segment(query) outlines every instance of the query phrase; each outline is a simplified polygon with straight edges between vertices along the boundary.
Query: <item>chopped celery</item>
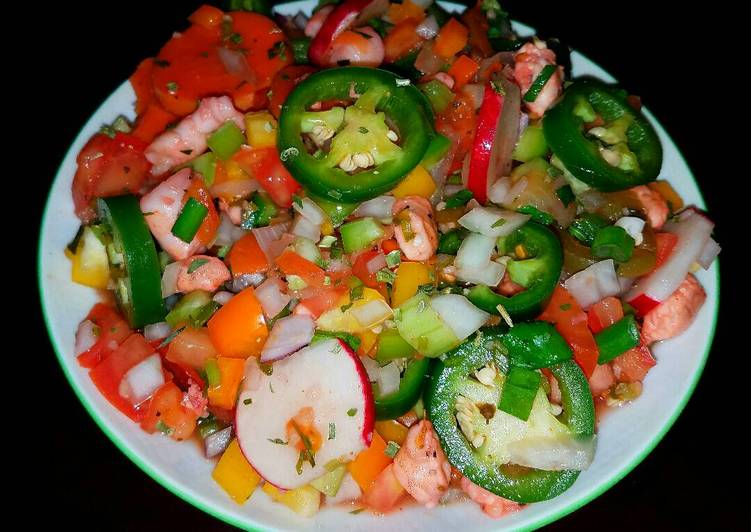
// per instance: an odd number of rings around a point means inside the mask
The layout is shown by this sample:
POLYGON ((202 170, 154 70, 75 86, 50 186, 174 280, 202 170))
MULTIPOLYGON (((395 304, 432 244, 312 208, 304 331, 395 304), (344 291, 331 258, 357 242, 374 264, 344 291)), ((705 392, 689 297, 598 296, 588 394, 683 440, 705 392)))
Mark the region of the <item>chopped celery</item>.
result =
POLYGON ((330 497, 334 497, 338 492, 347 470, 345 466, 341 465, 333 470, 310 482, 310 486, 311 486, 320 492, 330 497))
POLYGON ((371 217, 367 217, 342 225, 340 229, 344 251, 347 253, 351 253, 364 250, 371 246, 374 242, 383 237, 385 233, 383 227, 378 221, 371 217))
POLYGON ((532 125, 527 127, 521 136, 513 152, 513 159, 522 162, 527 162, 538 157, 544 157, 548 150, 542 127, 538 125, 532 125))
POLYGON ((190 321, 193 314, 212 301, 211 296, 207 291, 197 290, 184 295, 166 316, 165 321, 174 329, 181 325, 190 321))
POLYGON ((403 339, 411 345, 418 352, 427 357, 436 357, 459 345, 460 341, 451 329, 430 306, 430 298, 422 293, 418 293, 402 304, 399 309, 399 313, 395 317, 398 330, 403 339))
POLYGON ((410 358, 414 356, 415 352, 414 348, 405 340, 404 340, 396 329, 384 329, 378 337, 378 343, 375 358, 380 364, 384 364, 396 359, 405 358, 410 358))
POLYGON ((207 141, 208 146, 215 155, 221 160, 229 160, 239 149, 245 141, 245 137, 239 127, 233 121, 228 121, 218 128, 214 133, 210 135, 207 141))

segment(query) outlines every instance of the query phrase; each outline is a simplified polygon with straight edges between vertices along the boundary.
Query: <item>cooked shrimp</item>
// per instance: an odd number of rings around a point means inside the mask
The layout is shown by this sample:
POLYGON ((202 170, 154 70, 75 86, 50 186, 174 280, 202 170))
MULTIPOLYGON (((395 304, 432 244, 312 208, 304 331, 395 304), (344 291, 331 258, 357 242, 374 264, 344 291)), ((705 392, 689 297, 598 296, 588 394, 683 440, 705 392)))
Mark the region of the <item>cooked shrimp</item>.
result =
POLYGON ((192 380, 190 380, 188 390, 183 396, 182 405, 191 410, 199 417, 204 417, 208 414, 207 409, 208 403, 208 399, 204 396, 202 388, 192 380))
POLYGON ((394 225, 394 233, 401 250, 409 260, 418 261, 427 260, 435 254, 438 246, 438 239, 436 225, 432 217, 432 205, 425 199, 418 196, 409 196, 395 201, 392 212, 395 216, 407 209, 407 221, 411 235, 405 235, 405 230, 400 222, 394 225))
POLYGON ((451 467, 433 430, 430 420, 423 420, 409 429, 406 440, 395 457, 393 464, 394 474, 401 485, 420 503, 429 508, 435 507, 447 490, 451 479, 451 467))
POLYGON ((326 5, 314 13, 307 23, 304 30, 305 35, 311 39, 315 37, 320 30, 324 22, 335 6, 333 5, 326 5))
POLYGON ((216 257, 205 255, 197 255, 182 260, 180 269, 177 278, 177 288, 179 292, 185 293, 196 290, 202 290, 212 292, 216 291, 223 283, 229 281, 232 277, 228 269, 222 260, 216 257), (193 271, 189 273, 189 269, 195 264, 193 271), (202 261, 196 264, 195 261, 202 261))
POLYGON ((661 194, 644 185, 636 186, 629 190, 636 198, 643 208, 649 224, 653 229, 659 229, 663 226, 667 219, 669 214, 669 208, 667 202, 661 194))
POLYGON ((467 478, 462 476, 460 483, 461 488, 471 499, 482 507, 483 512, 490 517, 495 519, 500 518, 507 514, 515 512, 521 509, 521 505, 515 502, 496 495, 473 483, 467 478))
POLYGON ((150 192, 142 197, 140 201, 141 210, 145 215, 146 221, 152 233, 161 246, 163 250, 170 254, 175 260, 182 260, 202 250, 203 246, 196 237, 188 244, 172 234, 172 228, 182 208, 184 195, 190 184, 191 170, 186 168, 176 173, 164 181, 150 192))
MULTIPOLYGON (((544 42, 537 40, 524 44, 516 53, 515 58, 514 77, 521 89, 521 94, 525 95, 542 70, 548 65, 555 65, 556 58, 554 52, 548 48, 544 42)), ((562 89, 563 68, 559 66, 546 83, 534 102, 524 102, 531 118, 540 118, 545 112, 557 99, 562 89)))
POLYGON ((209 135, 227 121, 231 121, 244 130, 244 122, 243 115, 234 108, 232 101, 228 96, 204 98, 195 112, 181 120, 179 124, 173 129, 161 134, 146 148, 145 153, 146 159, 153 164, 151 174, 157 176, 163 174, 178 165, 186 162, 204 152, 207 147, 207 139, 209 135))
POLYGON ((692 274, 688 274, 682 283, 670 297, 646 314, 643 322, 641 334, 645 345, 649 345, 654 342, 671 338, 680 334, 688 328, 706 299, 706 293, 701 285, 692 274))
POLYGON ((348 65, 367 66, 377 67, 384 61, 385 50, 383 42, 379 34, 370 27, 363 27, 353 30, 349 30, 342 33, 333 41, 326 57, 327 65, 332 67, 340 66, 340 62, 346 61, 348 65))

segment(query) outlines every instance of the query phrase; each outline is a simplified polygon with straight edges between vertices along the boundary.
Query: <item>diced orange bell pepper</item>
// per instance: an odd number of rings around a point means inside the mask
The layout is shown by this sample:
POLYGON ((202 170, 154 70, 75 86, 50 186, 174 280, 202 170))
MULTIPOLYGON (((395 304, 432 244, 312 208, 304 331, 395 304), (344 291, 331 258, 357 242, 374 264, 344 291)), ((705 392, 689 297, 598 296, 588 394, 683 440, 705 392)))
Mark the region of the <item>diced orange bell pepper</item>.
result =
POLYGON ((382 437, 374 431, 371 444, 369 448, 363 451, 351 462, 347 466, 350 473, 363 491, 367 491, 381 472, 392 462, 392 458, 385 454, 386 444, 382 437))
POLYGON ((426 16, 423 8, 417 5, 410 0, 406 0, 400 4, 394 3, 389 6, 388 13, 388 19, 394 24, 398 24, 406 20, 412 20, 420 23, 426 16))
POLYGON ((406 20, 391 29, 384 39, 385 59, 388 62, 393 62, 403 57, 416 48, 423 40, 416 32, 418 23, 412 20, 406 20))
POLYGON ((479 69, 478 63, 466 55, 460 55, 449 68, 448 73, 455 81, 454 89, 458 89, 469 82, 479 69))
POLYGON ((468 32, 467 27, 462 24, 452 17, 440 30, 436 38, 433 50, 438 56, 445 58, 450 58, 466 46, 468 39, 468 32))
POLYGON ((216 386, 212 386, 208 388, 208 398, 210 405, 226 409, 231 409, 235 407, 239 385, 243 377, 245 361, 237 358, 218 357, 216 361, 220 374, 220 383, 216 386))
POLYGON ((324 286, 325 278, 325 272, 314 263, 291 251, 286 251, 276 259, 276 266, 286 275, 296 275, 303 279, 308 286, 316 287, 320 287, 324 286))
POLYGON ((163 108, 158 101, 152 101, 138 117, 131 135, 147 143, 152 142, 155 138, 166 130, 167 126, 175 122, 177 117, 163 108))
POLYGON ((248 287, 235 296, 215 313, 207 324, 211 341, 221 356, 236 358, 244 358, 259 355, 269 333, 265 320, 262 307, 255 295, 252 287, 248 287))
POLYGON ((249 233, 234 243, 228 255, 228 262, 233 275, 252 274, 264 273, 270 269, 267 257, 259 245, 255 236, 253 233, 249 233))

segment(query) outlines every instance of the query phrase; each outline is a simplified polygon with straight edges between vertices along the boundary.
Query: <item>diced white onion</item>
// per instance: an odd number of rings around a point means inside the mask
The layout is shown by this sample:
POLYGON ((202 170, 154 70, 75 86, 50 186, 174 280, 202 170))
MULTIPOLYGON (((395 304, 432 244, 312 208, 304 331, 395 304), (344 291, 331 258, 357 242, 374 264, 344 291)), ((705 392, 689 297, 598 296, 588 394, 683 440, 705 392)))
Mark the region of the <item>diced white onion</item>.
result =
POLYGON ((392 211, 395 200, 394 196, 380 196, 361 203, 353 213, 354 217, 372 217, 378 219, 392 218, 392 211))
POLYGON ((232 284, 232 290, 234 293, 238 293, 250 286, 258 286, 263 282, 265 277, 264 274, 258 273, 252 274, 242 274, 234 277, 232 284))
POLYGON ((87 351, 97 342, 98 338, 96 332, 98 328, 91 320, 85 320, 80 323, 75 336, 75 352, 77 356, 87 351))
POLYGON ((291 232, 294 235, 306 238, 314 242, 319 242, 321 234, 320 226, 315 224, 305 217, 298 215, 295 219, 291 232))
POLYGON ((321 253, 316 243, 309 239, 304 237, 297 237, 293 243, 294 251, 299 255, 311 262, 315 263, 321 261, 321 253))
POLYGON ((313 337, 315 329, 315 323, 311 316, 300 314, 298 315, 292 315, 278 320, 274 325, 264 345, 260 358, 260 362, 268 362, 278 360, 287 356, 297 351, 303 347, 309 344, 313 337))
POLYGON ((504 176, 499 179, 489 188, 488 197, 491 202, 500 205, 504 203, 508 195, 512 185, 510 177, 504 176))
POLYGON ((458 269, 475 270, 480 270, 488 265, 495 248, 497 239, 493 237, 487 236, 477 233, 470 233, 462 242, 458 250, 454 264, 458 269))
POLYGON ((205 456, 208 458, 213 458, 223 453, 231 442, 233 427, 229 426, 208 436, 204 441, 205 456))
POLYGON ((231 246, 235 242, 244 236, 248 232, 233 224, 229 216, 225 213, 221 213, 220 218, 220 224, 217 230, 217 235, 214 244, 217 246, 231 246))
POLYGON ((596 436, 581 438, 574 436, 560 436, 556 437, 546 437, 528 438, 512 442, 507 446, 511 462, 522 466, 549 471, 576 470, 585 470, 590 466, 594 458, 596 446, 596 436))
POLYGON ((369 274, 373 274, 387 267, 386 258, 383 253, 378 253, 366 263, 366 268, 369 274))
POLYGON ((517 181, 513 184, 508 192, 503 204, 509 204, 516 200, 526 189, 528 184, 526 177, 523 177, 517 181))
POLYGON ((456 274, 458 279, 465 282, 493 287, 497 286, 502 280, 506 269, 505 265, 492 261, 484 267, 480 269, 466 269, 468 268, 457 269, 456 274))
POLYGON ((425 18, 417 27, 415 31, 422 38, 427 40, 431 39, 436 36, 439 30, 439 26, 434 16, 430 15, 430 16, 425 18))
POLYGON ((182 266, 180 262, 174 262, 167 265, 162 275, 161 284, 162 298, 166 298, 178 292, 177 287, 177 279, 182 266))
POLYGON ((290 223, 286 222, 285 223, 277 224, 259 228, 255 228, 251 231, 255 236, 260 248, 263 250, 269 260, 272 261, 277 257, 274 253, 276 246, 276 242, 280 240, 282 236, 286 233, 289 228, 290 223))
POLYGON ((584 309, 599 301, 605 297, 619 295, 621 288, 614 266, 614 262, 611 258, 596 263, 570 277, 565 281, 564 286, 584 309))
POLYGON ((625 216, 617 220, 614 225, 623 228, 634 240, 637 246, 643 242, 643 229, 645 225, 645 221, 640 218, 631 216, 625 216))
POLYGON ((368 356, 359 357, 368 375, 369 382, 377 382, 379 377, 380 369, 381 369, 378 363, 373 359, 368 356))
POLYGON ((314 201, 307 197, 304 197, 299 204, 296 201, 293 205, 294 210, 313 224, 319 226, 323 224, 326 221, 327 217, 325 213, 314 201))
POLYGON ((463 340, 467 338, 482 327, 487 321, 490 316, 488 313, 476 307, 464 296, 457 294, 442 294, 431 299, 431 306, 439 315, 442 319, 453 331, 459 340, 463 340))
POLYGON ((391 362, 380 368, 377 380, 379 394, 383 397, 396 392, 399 390, 400 382, 400 371, 398 367, 394 362, 391 362))
POLYGON ((698 258, 696 262, 698 262, 705 270, 709 268, 711 264, 714 260, 719 254, 721 250, 720 246, 714 239, 710 238, 707 242, 698 258))
POLYGON ((363 328, 369 328, 374 327, 392 316, 393 312, 389 305, 380 299, 374 299, 362 305, 352 307, 349 312, 363 328))
MULTIPOLYGON (((226 305, 234 296, 233 292, 225 291, 219 291, 213 296, 212 300, 221 305, 226 305)), ((256 294, 257 296, 257 291, 256 294)))
POLYGON ((480 233, 486 236, 496 238, 508 235, 523 225, 529 220, 530 216, 510 211, 479 206, 473 209, 459 219, 458 224, 473 232, 480 233))
POLYGON ((158 322, 160 323, 151 324, 144 326, 144 338, 149 342, 163 339, 169 336, 172 330, 170 326, 167 322, 158 322))
POLYGON ((255 291, 255 294, 260 303, 267 318, 272 318, 278 315, 284 309, 292 298, 283 290, 284 285, 280 280, 275 278, 265 280, 255 291))
POLYGON ((124 376, 119 390, 121 395, 127 398, 136 406, 148 398, 159 388, 165 383, 161 362, 161 357, 155 353, 142 361, 130 369, 124 376))

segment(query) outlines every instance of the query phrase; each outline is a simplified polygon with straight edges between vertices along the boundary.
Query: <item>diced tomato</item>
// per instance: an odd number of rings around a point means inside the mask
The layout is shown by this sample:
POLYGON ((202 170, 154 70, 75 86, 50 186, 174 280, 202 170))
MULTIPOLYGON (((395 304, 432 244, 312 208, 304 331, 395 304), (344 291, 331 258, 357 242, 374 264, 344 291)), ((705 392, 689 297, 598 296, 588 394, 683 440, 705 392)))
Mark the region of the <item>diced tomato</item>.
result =
POLYGON ((166 350, 159 350, 162 360, 163 367, 172 377, 173 382, 183 391, 187 391, 191 383, 195 383, 199 388, 204 389, 205 383, 203 379, 197 371, 191 367, 176 363, 170 360, 166 356, 166 350))
POLYGON ((204 27, 208 29, 212 29, 220 26, 223 20, 224 14, 221 9, 208 5, 202 5, 189 17, 189 21, 193 24, 196 24, 204 27))
POLYGON ((326 287, 315 290, 315 294, 303 298, 295 308, 295 314, 301 313, 311 315, 315 320, 322 314, 335 306, 342 298, 346 294, 348 290, 346 286, 341 286, 337 287, 326 287))
POLYGON ((94 323, 99 328, 99 335, 95 344, 85 352, 79 355, 77 359, 79 364, 83 367, 89 369, 94 367, 104 358, 105 358, 123 342, 131 333, 128 323, 120 315, 115 309, 110 306, 103 303, 97 303, 91 310, 86 318, 94 323))
POLYGON ((152 79, 152 73, 154 66, 154 60, 151 58, 147 58, 140 63, 135 71, 129 79, 136 95, 136 99, 135 110, 137 115, 141 115, 151 103, 154 99, 152 79))
POLYGON ((398 243, 395 239, 391 238, 381 242, 381 248, 384 254, 387 255, 392 252, 400 249, 398 243))
POLYGON ((651 368, 656 365, 656 361, 653 357, 648 347, 641 345, 630 350, 615 358, 611 363, 616 379, 620 382, 630 382, 643 381, 646 375, 651 368))
POLYGON ((592 374, 597 364, 599 351, 593 335, 588 326, 588 317, 573 297, 566 289, 559 285, 556 288, 546 309, 537 319, 554 323, 556 329, 563 337, 572 349, 574 353, 574 358, 588 379, 592 374))
POLYGON ((252 148, 244 146, 233 156, 233 160, 237 162, 244 171, 255 178, 259 183, 269 194, 274 202, 278 205, 285 208, 291 207, 293 194, 301 187, 286 169, 281 161, 276 147, 262 148, 252 148))
POLYGON ((624 317, 623 307, 620 300, 615 297, 609 296, 598 302, 593 305, 588 312, 588 326, 594 335, 607 327, 615 323, 624 317))
POLYGON ((373 510, 382 513, 386 513, 394 509, 398 502, 407 492, 398 480, 393 472, 393 465, 389 464, 376 478, 372 485, 363 495, 363 503, 373 510))
POLYGON ((131 133, 134 137, 146 143, 150 143, 159 135, 164 132, 169 125, 177 121, 177 117, 173 114, 164 109, 158 101, 153 100, 138 117, 135 123, 133 131, 131 133))
POLYGON ((72 192, 77 216, 85 223, 97 217, 91 203, 96 198, 139 192, 151 166, 143 154, 147 144, 132 136, 118 132, 113 139, 104 134, 95 134, 84 147, 77 157, 78 167, 72 183, 72 192))
POLYGON ((297 84, 310 74, 316 71, 316 68, 308 65, 292 65, 284 68, 275 75, 271 83, 271 95, 269 99, 269 110, 275 118, 279 118, 282 106, 286 100, 288 95, 297 84))
POLYGON ((465 156, 473 145, 474 133, 476 121, 476 113, 472 103, 467 95, 462 92, 454 97, 455 98, 442 113, 438 114, 436 118, 436 128, 438 132, 450 138, 453 142, 456 152, 454 159, 454 164, 451 170, 460 169, 465 156))
POLYGON ((678 240, 678 236, 673 233, 663 232, 655 233, 656 249, 656 256, 655 269, 661 266, 667 259, 672 252, 678 240))
POLYGON ((129 336, 120 346, 90 371, 90 377, 103 396, 115 407, 133 420, 137 421, 143 416, 143 411, 136 409, 129 400, 120 394, 120 384, 125 374, 133 367, 155 352, 154 348, 137 332, 129 336))
POLYGON ((196 235, 199 241, 206 246, 210 245, 214 241, 220 222, 214 203, 207 187, 202 179, 194 175, 183 199, 186 203, 189 198, 193 198, 207 208, 208 212, 196 235))
POLYGON ((420 46, 424 40, 416 31, 419 22, 411 19, 402 22, 393 27, 384 39, 385 57, 386 62, 393 62, 405 56, 420 46))
POLYGON ((352 267, 352 274, 359 278, 367 287, 379 289, 383 286, 383 283, 377 281, 376 276, 377 272, 368 272, 368 263, 382 252, 378 250, 370 250, 359 254, 352 267))
POLYGON ((179 441, 185 439, 191 435, 195 429, 197 416, 193 411, 182 405, 183 393, 175 384, 170 382, 165 384, 156 391, 150 402, 141 422, 141 427, 147 432, 152 433, 159 430, 168 434, 174 439, 179 441))
POLYGON ((178 334, 169 345, 167 350, 166 359, 174 363, 187 367, 191 367, 197 370, 203 369, 208 359, 217 357, 217 351, 210 338, 207 327, 196 329, 188 327, 178 334))
POLYGON ((276 266, 286 275, 296 275, 303 279, 308 286, 315 287, 323 287, 325 280, 325 273, 319 266, 297 254, 291 251, 286 251, 276 258, 276 266))

